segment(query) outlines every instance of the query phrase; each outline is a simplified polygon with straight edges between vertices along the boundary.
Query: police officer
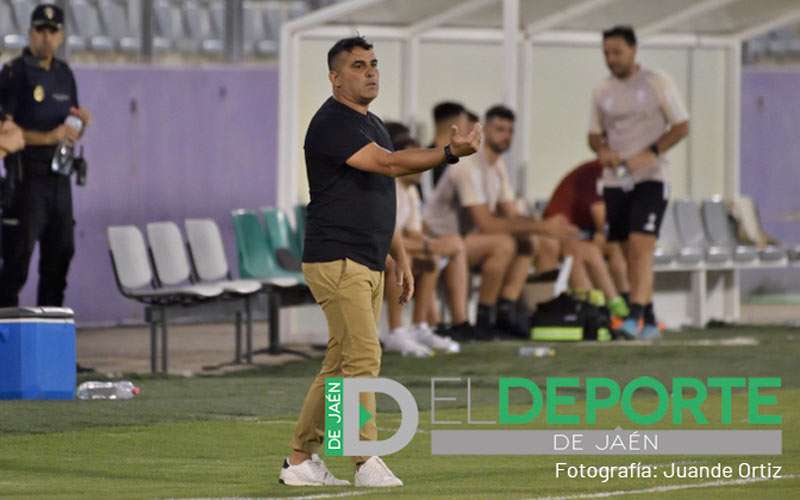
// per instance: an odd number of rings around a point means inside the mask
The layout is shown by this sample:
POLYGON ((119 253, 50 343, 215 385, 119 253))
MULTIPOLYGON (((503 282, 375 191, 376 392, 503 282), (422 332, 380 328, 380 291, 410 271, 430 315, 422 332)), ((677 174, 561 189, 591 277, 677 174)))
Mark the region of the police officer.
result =
POLYGON ((62 306, 69 265, 74 252, 73 215, 70 182, 70 177, 53 172, 51 166, 58 145, 63 141, 77 141, 91 120, 90 112, 79 107, 76 84, 71 70, 66 63, 54 57, 64 40, 64 12, 53 4, 41 4, 32 11, 29 35, 30 43, 20 56, 7 64, 0 75, 0 88, 4 88, 3 108, 21 127, 26 146, 21 152, 5 158, 7 174, 16 176, 16 190, 3 215, 3 266, 0 272, 0 307, 18 306, 18 295, 27 278, 29 263, 36 242, 40 242, 40 258, 37 303, 43 306, 62 306), (71 115, 78 117, 84 126, 80 132, 66 125, 65 120, 71 115))

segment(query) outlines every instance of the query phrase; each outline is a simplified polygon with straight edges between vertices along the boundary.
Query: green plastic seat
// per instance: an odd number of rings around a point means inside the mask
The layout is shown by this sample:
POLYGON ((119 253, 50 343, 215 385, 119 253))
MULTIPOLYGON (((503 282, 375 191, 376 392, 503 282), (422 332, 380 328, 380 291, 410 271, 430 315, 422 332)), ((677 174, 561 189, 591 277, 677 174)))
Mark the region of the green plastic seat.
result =
POLYGON ((235 232, 240 275, 243 278, 249 278, 265 280, 275 278, 295 278, 301 283, 305 283, 302 273, 291 272, 280 268, 275 257, 275 249, 270 246, 271 239, 265 231, 257 213, 253 211, 243 210, 234 210, 232 216, 235 232))
POLYGON ((306 204, 300 204, 295 206, 294 212, 295 214, 295 244, 297 251, 297 253, 301 258, 304 250, 304 244, 306 220, 307 208, 306 204))
POLYGON ((295 245, 295 240, 293 232, 285 213, 280 208, 266 207, 261 209, 264 217, 266 231, 267 241, 273 252, 278 249, 283 248, 288 250, 297 256, 295 245))

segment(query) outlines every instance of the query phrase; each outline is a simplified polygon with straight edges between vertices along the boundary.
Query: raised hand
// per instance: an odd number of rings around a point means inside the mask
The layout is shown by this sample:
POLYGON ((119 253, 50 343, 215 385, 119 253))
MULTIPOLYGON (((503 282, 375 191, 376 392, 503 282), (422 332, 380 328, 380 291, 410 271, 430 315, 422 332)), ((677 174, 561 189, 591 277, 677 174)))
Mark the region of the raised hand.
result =
POLYGON ((451 152, 456 156, 461 157, 468 156, 476 152, 480 147, 482 136, 481 124, 476 124, 468 134, 462 134, 456 125, 451 126, 451 135, 450 142, 451 152))

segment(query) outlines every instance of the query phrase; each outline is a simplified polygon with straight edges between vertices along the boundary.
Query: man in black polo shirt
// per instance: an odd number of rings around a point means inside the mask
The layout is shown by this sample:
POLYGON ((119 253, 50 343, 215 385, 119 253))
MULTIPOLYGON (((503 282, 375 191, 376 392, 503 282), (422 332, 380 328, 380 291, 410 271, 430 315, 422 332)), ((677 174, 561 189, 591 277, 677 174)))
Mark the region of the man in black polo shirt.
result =
MULTIPOLYGON (((334 478, 316 454, 324 433, 324 382, 326 377, 375 377, 379 374, 381 354, 377 328, 383 295, 385 262, 389 253, 396 261, 394 281, 402 290, 401 303, 407 302, 413 294, 413 279, 410 264, 399 238, 393 238, 396 206, 395 177, 425 171, 446 161, 453 163, 477 150, 480 140, 480 128, 476 127, 467 134, 454 129, 449 145, 443 148, 411 149, 393 152, 389 135, 380 119, 368 111, 369 104, 377 97, 379 88, 377 61, 371 45, 363 37, 339 40, 328 52, 329 79, 334 93, 316 113, 309 126, 304 147, 310 191, 303 261, 304 276, 316 300, 321 306, 328 322, 329 336, 327 351, 320 371, 307 393, 291 444, 293 452, 284 462, 279 476, 282 483, 295 486, 345 485, 350 483, 334 478)), ((382 487, 403 485, 381 459, 374 457, 356 457, 355 486, 382 487)), ((377 440, 377 428, 373 417, 360 430, 362 440, 377 440)), ((375 394, 361 394, 360 403, 375 416, 375 394)))
POLYGON ((70 177, 52 172, 51 164, 58 144, 65 140, 76 142, 82 133, 64 124, 70 115, 80 118, 84 130, 91 120, 89 112, 79 106, 75 81, 72 72, 66 63, 54 57, 64 38, 63 28, 64 16, 61 9, 51 3, 36 6, 31 16, 30 43, 21 56, 8 63, 0 75, 4 89, 3 106, 22 129, 26 145, 17 158, 6 157, 6 171, 17 176, 16 192, 3 216, 3 248, 4 262, 0 277, 0 307, 17 306, 19 292, 26 281, 30 259, 36 242, 40 241, 40 259, 37 304, 45 306, 62 306, 69 265, 74 252, 73 218, 70 177))

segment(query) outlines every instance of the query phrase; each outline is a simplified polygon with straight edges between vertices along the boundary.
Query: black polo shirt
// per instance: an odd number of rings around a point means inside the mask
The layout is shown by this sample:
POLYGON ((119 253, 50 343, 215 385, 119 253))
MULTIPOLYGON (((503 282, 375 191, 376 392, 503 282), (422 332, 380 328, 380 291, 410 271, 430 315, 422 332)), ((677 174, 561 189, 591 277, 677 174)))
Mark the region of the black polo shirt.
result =
POLYGON ((381 120, 372 113, 362 114, 330 97, 311 119, 304 146, 311 202, 308 207, 303 262, 326 262, 349 258, 374 270, 383 271, 395 226, 396 210, 395 180, 388 176, 362 171, 346 164, 346 160, 369 143, 374 142, 389 150, 393 150, 390 137, 381 120))
MULTIPOLYGON (((76 83, 72 71, 66 63, 54 58, 48 70, 42 67, 39 60, 26 48, 22 55, 9 62, 2 70, 0 87, 5 90, 2 100, 2 106, 8 114, 12 115, 16 123, 23 129, 42 132, 47 132, 64 123, 69 113, 70 108, 79 106, 76 83)), ((48 162, 52 159, 56 146, 28 146, 23 150, 22 157, 23 161, 48 162)))

